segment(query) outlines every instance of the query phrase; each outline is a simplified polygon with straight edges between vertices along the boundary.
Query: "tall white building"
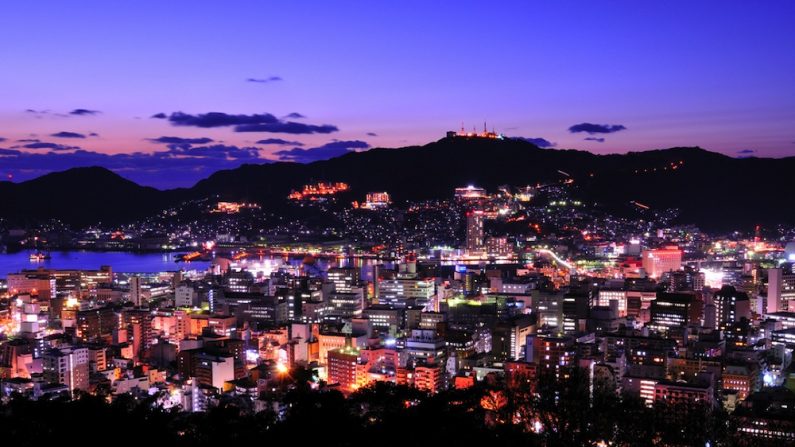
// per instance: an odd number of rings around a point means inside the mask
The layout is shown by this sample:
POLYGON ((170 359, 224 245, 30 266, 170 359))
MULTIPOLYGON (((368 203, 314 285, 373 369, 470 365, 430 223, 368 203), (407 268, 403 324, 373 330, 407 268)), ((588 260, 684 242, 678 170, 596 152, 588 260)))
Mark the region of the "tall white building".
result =
POLYGON ((68 386, 70 391, 79 390, 88 390, 89 386, 89 352, 88 348, 66 347, 67 348, 53 349, 45 352, 42 358, 43 376, 44 380, 49 383, 59 383, 68 386))

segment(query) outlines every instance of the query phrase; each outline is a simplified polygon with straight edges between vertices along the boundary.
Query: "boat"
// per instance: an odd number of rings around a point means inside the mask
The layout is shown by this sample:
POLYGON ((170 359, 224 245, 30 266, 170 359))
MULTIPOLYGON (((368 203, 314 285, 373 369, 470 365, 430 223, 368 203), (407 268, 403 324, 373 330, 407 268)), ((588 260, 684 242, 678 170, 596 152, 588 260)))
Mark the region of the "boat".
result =
POLYGON ((33 262, 42 262, 42 261, 50 259, 51 257, 48 253, 38 252, 39 251, 30 254, 30 261, 33 262))

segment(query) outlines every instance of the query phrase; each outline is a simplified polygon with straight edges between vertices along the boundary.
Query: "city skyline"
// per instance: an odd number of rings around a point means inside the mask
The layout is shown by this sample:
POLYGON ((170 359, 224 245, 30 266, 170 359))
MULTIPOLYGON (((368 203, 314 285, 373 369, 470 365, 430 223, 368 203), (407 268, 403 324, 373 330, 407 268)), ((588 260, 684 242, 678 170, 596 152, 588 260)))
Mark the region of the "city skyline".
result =
POLYGON ((1 72, 0 141, 3 177, 19 181, 75 166, 103 165, 139 182, 158 187, 188 186, 218 169, 277 160, 305 162, 378 147, 399 147, 436 141, 445 131, 487 127, 510 137, 525 138, 549 149, 579 149, 601 154, 695 145, 734 157, 791 157, 794 148, 795 88, 791 82, 795 61, 789 55, 795 32, 786 22, 795 8, 790 2, 773 2, 762 8, 742 2, 658 5, 617 2, 608 4, 532 5, 511 1, 490 9, 477 2, 454 5, 312 5, 311 15, 298 6, 240 2, 223 9, 204 2, 104 6, 100 3, 65 4, 46 2, 37 5, 8 5, 2 27, 10 69, 1 72), (36 32, 25 30, 33 20, 36 32))

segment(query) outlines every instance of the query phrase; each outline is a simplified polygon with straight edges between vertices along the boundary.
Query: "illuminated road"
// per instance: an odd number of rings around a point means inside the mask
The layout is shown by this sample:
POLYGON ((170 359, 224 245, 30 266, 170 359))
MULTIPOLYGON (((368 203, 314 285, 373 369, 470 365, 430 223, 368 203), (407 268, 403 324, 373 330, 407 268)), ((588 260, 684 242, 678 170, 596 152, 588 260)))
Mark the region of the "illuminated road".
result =
POLYGON ((575 270, 575 267, 574 267, 567 261, 560 257, 556 254, 550 250, 546 249, 536 249, 536 251, 550 256, 558 263, 563 265, 570 270, 575 270))

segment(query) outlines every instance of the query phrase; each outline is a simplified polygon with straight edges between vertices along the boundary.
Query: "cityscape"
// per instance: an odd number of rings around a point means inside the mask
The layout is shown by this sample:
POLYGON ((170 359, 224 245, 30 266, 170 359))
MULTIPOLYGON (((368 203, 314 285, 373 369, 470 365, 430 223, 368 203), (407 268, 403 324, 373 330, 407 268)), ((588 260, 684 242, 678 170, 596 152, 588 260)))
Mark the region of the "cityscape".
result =
POLYGON ((538 22, 538 36, 515 36, 502 22, 452 5, 315 5, 320 22, 292 6, 273 3, 72 6, 9 5, 9 16, 21 22, 40 16, 43 30, 67 18, 74 32, 43 31, 8 54, 17 67, 0 74, 0 169, 7 180, 0 181, 0 435, 7 445, 142 443, 187 446, 278 442, 298 445, 747 446, 795 446, 795 210, 789 181, 795 165, 795 61, 791 59, 794 5, 787 2, 649 5, 624 2, 572 12, 561 6, 509 1, 497 8, 509 28, 538 22), (582 43, 608 44, 620 35, 628 40, 605 54, 593 70, 605 90, 661 91, 608 104, 588 94, 569 104, 567 94, 593 81, 550 56, 572 44, 563 31, 582 43), (462 62, 443 51, 453 37, 465 44, 547 55, 548 67, 477 56, 462 62), (726 73, 723 78, 681 78, 678 67, 646 66, 633 41, 658 44, 661 63, 695 57, 693 71, 726 73), (29 70, 46 55, 62 67, 63 78, 29 70), (529 96, 559 96, 567 106, 515 105, 529 96), (593 24, 569 30, 571 17, 609 18, 611 31, 593 24), (163 74, 138 67, 143 57, 163 65, 163 74), (218 66, 196 65, 187 58, 202 55, 216 58, 218 66), (662 41, 653 29, 681 31, 662 41), (86 62, 64 59, 66 52, 86 55, 86 62), (348 67, 351 50, 365 69, 348 67), (712 83, 735 87, 716 96, 712 83), (262 113, 262 103, 290 112, 262 113), (461 87, 475 87, 470 98, 461 100, 461 87), (206 36, 194 27, 216 22, 206 36), (752 71, 741 60, 747 53, 757 66, 752 71), (287 42, 270 35, 297 31, 287 42), (660 104, 659 116, 648 107, 651 97, 660 104), (747 36, 731 29, 748 22, 747 36), (243 86, 224 87, 227 75, 243 86), (537 72, 559 69, 561 78, 537 72))

